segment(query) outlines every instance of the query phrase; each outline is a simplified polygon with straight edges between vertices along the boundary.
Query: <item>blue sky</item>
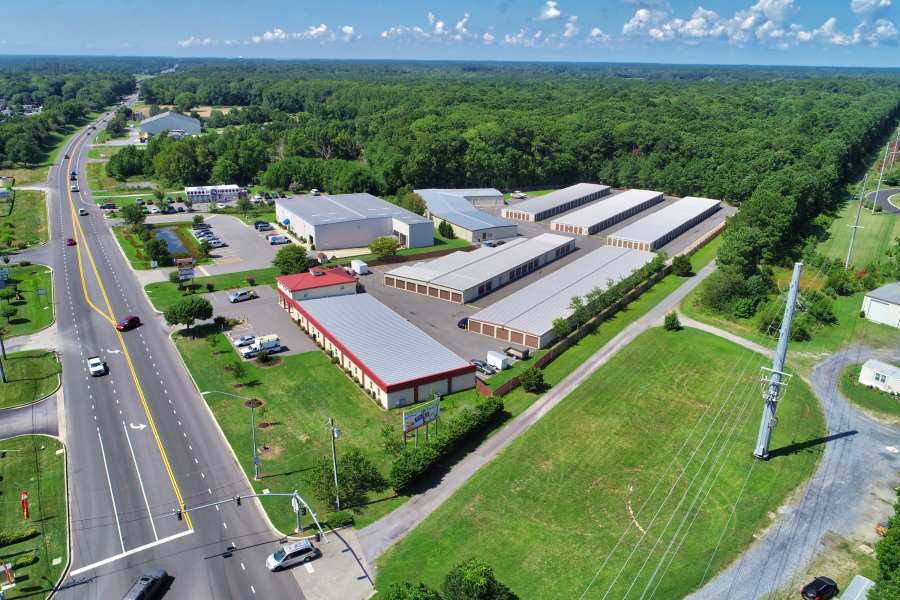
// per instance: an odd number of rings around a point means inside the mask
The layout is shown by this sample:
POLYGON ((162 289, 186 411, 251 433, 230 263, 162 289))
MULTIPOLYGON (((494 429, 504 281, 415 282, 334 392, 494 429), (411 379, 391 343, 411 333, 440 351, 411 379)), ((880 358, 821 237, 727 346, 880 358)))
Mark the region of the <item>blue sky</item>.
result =
POLYGON ((644 62, 900 66, 898 21, 900 0, 540 0, 335 0, 313 2, 306 0, 4 0, 0 53, 149 55, 293 58, 376 58, 403 59, 635 61, 644 62))

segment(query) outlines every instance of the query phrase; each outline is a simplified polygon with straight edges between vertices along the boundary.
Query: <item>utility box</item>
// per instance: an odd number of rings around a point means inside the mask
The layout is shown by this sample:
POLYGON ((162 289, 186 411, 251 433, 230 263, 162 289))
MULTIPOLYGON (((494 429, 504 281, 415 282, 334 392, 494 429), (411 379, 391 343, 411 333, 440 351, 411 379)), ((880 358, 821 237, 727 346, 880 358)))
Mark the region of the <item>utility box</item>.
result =
POLYGON ((358 275, 364 275, 369 273, 368 264, 361 260, 356 259, 351 261, 350 266, 354 273, 358 275))
POLYGON ((494 367, 499 370, 503 370, 509 367, 509 358, 505 355, 499 352, 493 351, 488 351, 486 357, 486 361, 489 365, 494 367))

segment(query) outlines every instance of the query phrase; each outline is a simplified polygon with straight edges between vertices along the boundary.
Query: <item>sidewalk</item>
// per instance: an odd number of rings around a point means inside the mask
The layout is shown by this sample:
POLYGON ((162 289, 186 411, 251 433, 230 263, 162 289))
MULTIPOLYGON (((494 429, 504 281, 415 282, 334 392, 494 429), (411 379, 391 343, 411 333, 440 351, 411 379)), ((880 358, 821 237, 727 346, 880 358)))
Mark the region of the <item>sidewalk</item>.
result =
POLYGON ((44 349, 59 350, 62 345, 60 338, 56 321, 48 327, 32 334, 22 335, 3 340, 7 352, 16 352, 29 349, 44 349))
POLYGON ((666 313, 677 309, 684 297, 694 289, 716 269, 714 261, 702 269, 642 317, 627 327, 548 392, 542 396, 527 409, 453 467, 436 486, 412 498, 406 503, 367 527, 359 531, 359 541, 364 555, 372 566, 383 552, 402 539, 442 504, 477 471, 490 462, 518 437, 549 412, 615 354, 643 332, 662 320, 666 313))

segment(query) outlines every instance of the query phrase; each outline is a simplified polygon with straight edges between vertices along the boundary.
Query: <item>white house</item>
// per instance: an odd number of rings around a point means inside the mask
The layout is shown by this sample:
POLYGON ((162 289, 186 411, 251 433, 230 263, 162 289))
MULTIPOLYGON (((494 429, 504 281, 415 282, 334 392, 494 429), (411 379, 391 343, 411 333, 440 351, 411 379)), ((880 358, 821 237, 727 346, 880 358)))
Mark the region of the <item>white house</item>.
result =
POLYGON ((158 134, 164 131, 177 131, 182 132, 186 135, 200 134, 201 130, 201 124, 199 120, 195 118, 183 115, 177 112, 167 111, 151 117, 140 122, 140 132, 152 135, 158 134))
POLYGON ((867 319, 874 322, 900 328, 900 282, 893 282, 866 293, 862 305, 862 311, 867 319))
POLYGON ((862 366, 858 380, 860 384, 873 387, 890 394, 900 394, 900 368, 876 359, 869 359, 862 366))
POLYGON ((241 190, 240 186, 233 184, 226 185, 202 186, 187 187, 183 188, 188 199, 195 203, 222 202, 229 202, 235 200, 240 196, 241 190))

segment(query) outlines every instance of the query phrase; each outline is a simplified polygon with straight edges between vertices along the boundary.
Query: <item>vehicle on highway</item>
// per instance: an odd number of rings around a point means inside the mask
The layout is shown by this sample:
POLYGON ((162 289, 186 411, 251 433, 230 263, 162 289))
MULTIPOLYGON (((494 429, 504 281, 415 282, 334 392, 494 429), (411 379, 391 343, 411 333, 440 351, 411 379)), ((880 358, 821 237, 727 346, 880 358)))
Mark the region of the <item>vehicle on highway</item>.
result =
POLYGON ((77 179, 77 173, 76 171, 72 171, 70 175, 70 180, 72 181, 76 181, 77 179))
POLYGON ((256 336, 252 334, 249 334, 238 337, 231 341, 236 348, 241 348, 247 346, 251 344, 256 340, 256 336))
POLYGON ((151 570, 140 576, 123 598, 123 600, 150 600, 159 597, 164 590, 169 576, 165 570, 156 568, 151 570))
POLYGON ((471 359, 470 363, 475 366, 477 371, 485 375, 492 375, 496 374, 497 370, 495 368, 483 361, 478 359, 471 359))
POLYGON ((70 157, 68 153, 67 152, 64 156, 64 160, 68 160, 70 157))
POLYGON ((105 362, 97 356, 87 358, 88 369, 91 376, 95 377, 104 375, 108 372, 108 368, 105 362))
POLYGON ((320 550, 309 540, 301 540, 293 543, 286 544, 281 547, 266 559, 266 567, 271 571, 276 571, 290 567, 299 564, 305 563, 321 556, 320 550))
POLYGON ((77 184, 72 184, 70 187, 70 191, 73 192, 77 192, 79 191, 78 186, 77 184))
POLYGON ((83 208, 79 208, 78 211, 79 216, 86 216, 89 214, 87 210, 83 208))
POLYGON ((801 595, 804 600, 828 600, 837 596, 838 588, 836 582, 829 578, 824 576, 818 576, 801 588, 801 595))
POLYGON ((468 317, 464 317, 457 322, 457 327, 461 329, 467 329, 468 321, 468 317))
POLYGON ((271 235, 267 238, 270 245, 278 245, 290 243, 290 239, 285 235, 275 234, 277 235, 271 235))
POLYGON ((74 246, 77 244, 76 243, 75 239, 71 238, 66 238, 66 245, 69 246, 74 246))
POLYGON ((257 297, 257 293, 253 290, 241 289, 236 291, 229 294, 228 299, 230 303, 236 303, 252 299, 257 297))
POLYGON ((125 317, 120 321, 116 325, 116 329, 120 331, 127 331, 135 328, 141 325, 141 322, 138 316, 130 315, 125 317))

